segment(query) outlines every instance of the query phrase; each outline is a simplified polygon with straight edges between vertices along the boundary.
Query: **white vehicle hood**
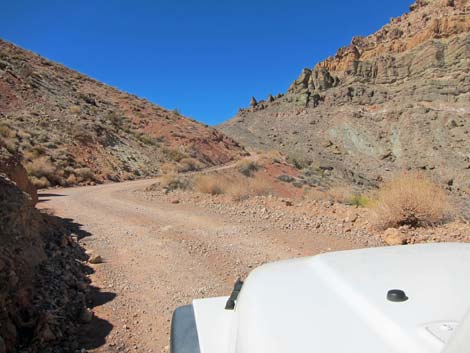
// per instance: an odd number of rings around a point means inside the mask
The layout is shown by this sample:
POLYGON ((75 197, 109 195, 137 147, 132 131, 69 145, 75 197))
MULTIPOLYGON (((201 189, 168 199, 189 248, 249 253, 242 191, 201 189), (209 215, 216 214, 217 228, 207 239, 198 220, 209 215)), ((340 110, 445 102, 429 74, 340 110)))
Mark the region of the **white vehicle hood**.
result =
MULTIPOLYGON (((253 271, 246 280, 236 304, 235 311, 223 312, 223 324, 212 321, 212 332, 199 332, 200 336, 218 334, 217 353, 315 353, 373 353, 436 353, 442 350, 470 306, 470 244, 452 244, 448 243, 366 249, 323 254, 315 257, 286 261, 265 265, 253 271), (402 289, 409 298, 403 302, 394 302, 387 300, 387 292, 392 289, 402 289), (217 332, 217 327, 223 328, 223 332, 217 332)), ((207 331, 210 324, 198 310, 198 303, 194 302, 198 330, 207 331)), ((201 344, 201 353, 216 353, 205 349, 201 344)), ((211 340, 206 337, 202 342, 211 340)))

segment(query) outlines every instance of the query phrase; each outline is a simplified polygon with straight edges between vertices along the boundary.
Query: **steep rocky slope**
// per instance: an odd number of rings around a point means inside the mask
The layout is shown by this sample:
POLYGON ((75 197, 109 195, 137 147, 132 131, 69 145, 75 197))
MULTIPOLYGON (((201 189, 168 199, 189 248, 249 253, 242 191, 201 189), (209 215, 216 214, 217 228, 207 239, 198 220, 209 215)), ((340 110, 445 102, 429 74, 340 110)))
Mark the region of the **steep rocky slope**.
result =
MULTIPOLYGON (((89 270, 84 262, 87 258, 84 251, 71 236, 76 225, 67 220, 41 213, 35 208, 32 198, 21 190, 6 175, 0 172, 0 325, 0 353, 19 352, 74 352, 78 347, 76 337, 81 322, 91 320, 87 307, 90 291, 86 274, 89 270)), ((9 168, 15 169, 13 159, 9 159, 9 168)), ((5 166, 0 159, 0 170, 5 166)), ((22 170, 18 165, 16 170, 22 170)))
POLYGON ((6 42, 0 39, 0 136, 10 151, 20 150, 25 158, 24 163, 35 184, 40 187, 58 184, 63 185, 99 182, 106 180, 122 180, 157 174, 163 161, 179 162, 183 159, 193 158, 206 166, 226 163, 244 153, 243 149, 234 141, 217 131, 180 115, 177 111, 171 112, 132 95, 124 93, 6 42))
POLYGON ((374 184, 399 169, 419 168, 429 172, 450 188, 461 193, 469 193, 470 187, 470 0, 420 0, 410 6, 410 12, 392 20, 376 33, 366 37, 354 37, 350 45, 338 50, 337 54, 317 64, 311 69, 304 69, 298 79, 294 81, 286 93, 258 102, 253 98, 250 108, 240 110, 237 116, 220 126, 220 130, 251 148, 279 149, 291 155, 301 167, 310 164, 310 173, 314 173, 319 180, 329 176, 361 184, 374 184))

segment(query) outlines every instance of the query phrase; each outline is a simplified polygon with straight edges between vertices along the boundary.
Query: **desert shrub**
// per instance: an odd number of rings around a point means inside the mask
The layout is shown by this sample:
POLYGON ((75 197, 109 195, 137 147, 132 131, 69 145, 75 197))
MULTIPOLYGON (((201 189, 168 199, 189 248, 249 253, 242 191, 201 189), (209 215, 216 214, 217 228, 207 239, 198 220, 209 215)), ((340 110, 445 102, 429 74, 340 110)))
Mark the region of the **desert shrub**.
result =
POLYGON ((229 179, 229 183, 225 187, 224 193, 230 195, 233 200, 238 201, 244 200, 250 198, 248 197, 267 195, 271 193, 272 189, 269 183, 265 179, 259 178, 253 178, 245 179, 235 178, 233 179, 229 179))
POLYGON ((31 134, 25 131, 20 129, 20 130, 17 131, 17 136, 21 139, 23 140, 31 138, 31 134))
POLYGON ((283 182, 290 183, 294 181, 295 179, 291 176, 283 174, 279 176, 278 175, 277 179, 283 182))
POLYGON ((85 168, 78 168, 74 170, 74 174, 75 174, 79 182, 90 180, 95 180, 95 175, 91 169, 89 168, 83 167, 85 168))
POLYGON ((251 196, 257 196, 268 195, 272 193, 272 188, 268 181, 265 179, 259 178, 255 178, 250 180, 249 179, 248 190, 251 196))
POLYGON ((162 175, 169 174, 176 174, 178 171, 177 165, 176 164, 167 162, 168 163, 163 163, 160 168, 161 173, 162 175))
POLYGON ((122 126, 127 124, 131 122, 129 120, 127 117, 118 116, 115 111, 111 111, 103 118, 108 121, 114 126, 118 128, 122 127, 122 126))
POLYGON ((269 184, 265 179, 257 178, 249 178, 251 179, 244 178, 232 177, 215 174, 205 175, 197 177, 194 184, 195 190, 200 192, 214 195, 225 194, 232 196, 233 199, 239 201, 250 197, 251 196, 257 196, 270 194, 272 190, 269 184))
POLYGON ((185 136, 184 134, 177 132, 173 132, 170 134, 174 137, 180 138, 184 138, 185 136))
POLYGON ((69 107, 69 112, 73 114, 77 114, 81 112, 81 107, 77 105, 73 105, 69 107))
POLYGON ((351 205, 358 207, 366 207, 370 204, 370 200, 367 196, 358 194, 354 194, 347 202, 350 206, 351 205))
POLYGON ((50 187, 51 184, 47 178, 43 176, 39 178, 35 177, 36 176, 32 176, 29 178, 31 182, 36 188, 41 189, 45 188, 50 187))
POLYGON ((177 167, 178 172, 183 172, 196 171, 202 169, 205 165, 198 160, 194 158, 183 158, 179 163, 177 167))
POLYGON ((165 148, 164 147, 163 152, 167 158, 173 161, 178 162, 185 158, 188 158, 188 155, 176 149, 165 148))
POLYGON ((149 145, 157 145, 158 143, 157 139, 152 136, 151 136, 147 134, 143 133, 138 136, 138 139, 143 143, 149 145))
POLYGON ((76 174, 70 174, 66 179, 65 181, 68 186, 71 186, 77 184, 78 181, 76 176, 74 175, 76 174))
POLYGON ((34 159, 39 157, 45 155, 46 151, 46 149, 42 146, 36 146, 32 148, 31 151, 35 157, 34 159))
POLYGON ((77 128, 73 135, 73 138, 78 141, 86 144, 89 143, 93 143, 95 137, 93 133, 87 130, 85 126, 81 126, 77 128))
POLYGON ((56 171, 56 167, 52 163, 48 157, 44 156, 33 160, 25 166, 26 169, 29 175, 38 178, 44 177, 50 180, 54 179, 56 171))
POLYGON ((303 169, 309 167, 311 163, 309 160, 300 155, 296 154, 290 154, 288 158, 288 161, 297 169, 303 169))
POLYGON ((199 192, 206 193, 214 195, 223 194, 227 189, 227 187, 230 183, 229 179, 224 176, 216 174, 210 175, 204 175, 198 176, 195 180, 194 185, 195 189, 199 192))
POLYGON ((9 138, 5 139, 0 138, 1 143, 2 143, 7 150, 9 152, 13 154, 17 152, 18 148, 17 141, 14 139, 9 138))
POLYGON ((450 218, 453 212, 450 201, 444 189, 437 185, 420 173, 411 172, 413 173, 404 173, 383 184, 377 192, 376 198, 371 206, 375 215, 375 222, 378 227, 385 229, 391 227, 398 227, 403 225, 407 225, 415 227, 422 226, 431 226, 442 223, 450 218))
POLYGON ((8 125, 4 123, 0 123, 0 137, 7 138, 11 138, 16 137, 16 132, 8 125))
POLYGON ((167 191, 181 190, 185 190, 190 188, 190 183, 188 179, 182 176, 175 174, 166 174, 161 177, 159 181, 159 185, 164 189, 167 191))
POLYGON ((244 159, 237 163, 237 168, 240 173, 248 177, 252 177, 254 174, 259 168, 258 164, 255 162, 250 160, 244 159))

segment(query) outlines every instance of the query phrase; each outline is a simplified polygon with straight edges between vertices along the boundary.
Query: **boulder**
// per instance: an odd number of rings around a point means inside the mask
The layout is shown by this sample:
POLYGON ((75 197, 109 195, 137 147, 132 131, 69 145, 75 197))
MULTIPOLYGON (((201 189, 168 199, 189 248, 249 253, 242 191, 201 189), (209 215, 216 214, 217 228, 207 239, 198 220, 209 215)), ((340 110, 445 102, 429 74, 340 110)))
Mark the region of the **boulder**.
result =
POLYGON ((99 264, 103 263, 103 260, 101 256, 99 255, 94 255, 92 256, 91 256, 88 262, 92 264, 99 264))
POLYGON ((395 228, 389 228, 382 234, 382 238, 387 244, 392 246, 397 245, 402 245, 406 244, 406 235, 404 234, 399 230, 395 228))

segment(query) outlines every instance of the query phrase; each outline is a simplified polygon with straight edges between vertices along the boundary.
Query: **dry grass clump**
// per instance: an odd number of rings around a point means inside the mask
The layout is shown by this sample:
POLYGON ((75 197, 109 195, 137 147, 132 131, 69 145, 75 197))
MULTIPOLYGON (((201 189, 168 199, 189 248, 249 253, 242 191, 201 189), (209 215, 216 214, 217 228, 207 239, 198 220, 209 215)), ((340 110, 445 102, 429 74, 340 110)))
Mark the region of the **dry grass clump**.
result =
POLYGON ((33 160, 26 165, 26 169, 29 175, 39 178, 44 177, 48 178, 54 176, 56 169, 52 163, 49 158, 44 156, 33 160))
POLYGON ((13 154, 17 152, 18 151, 18 147, 17 142, 15 139, 0 139, 1 142, 2 140, 2 143, 8 151, 9 152, 13 154))
POLYGON ((73 114, 77 114, 81 112, 81 107, 78 105, 73 105, 68 108, 70 113, 73 114))
POLYGON ((228 186, 231 182, 228 177, 216 174, 211 175, 201 175, 195 178, 194 185, 195 190, 202 193, 208 193, 206 194, 216 195, 225 193, 228 188, 228 186))
POLYGON ((163 163, 160 168, 161 174, 163 175, 172 174, 176 174, 178 171, 177 165, 173 163, 170 163, 166 162, 168 163, 163 163))
POLYGON ((185 190, 190 188, 190 183, 188 179, 182 176, 175 174, 165 174, 160 178, 159 183, 160 187, 166 190, 167 192, 176 190, 180 189, 181 190, 185 190))
POLYGON ((243 159, 237 163, 237 168, 240 173, 247 177, 252 177, 257 170, 259 169, 259 165, 254 161, 246 159, 243 159))
POLYGON ((163 152, 168 159, 177 162, 179 162, 185 158, 188 158, 188 155, 185 153, 177 149, 165 148, 163 148, 163 152))
POLYGON ((259 178, 241 178, 216 174, 206 175, 199 176, 195 179, 194 186, 196 191, 213 195, 217 195, 224 194, 232 196, 234 200, 238 201, 249 198, 251 196, 256 196, 267 195, 271 193, 272 189, 270 185, 266 180, 259 178))
POLYGON ((177 166, 177 171, 180 172, 198 171, 205 167, 203 163, 202 163, 198 160, 194 158, 184 158, 182 159, 181 159, 177 166))
POLYGON ((16 152, 18 148, 17 143, 18 135, 17 137, 17 132, 8 125, 4 123, 0 123, 0 140, 1 142, 4 146, 10 153, 14 153, 16 152))
POLYGON ((96 179, 95 175, 91 169, 89 168, 78 168, 74 170, 74 173, 78 182, 89 181, 93 181, 96 179))
POLYGON ((231 196, 234 201, 240 201, 250 198, 248 197, 267 195, 271 193, 271 188, 269 184, 263 179, 258 178, 254 179, 238 179, 238 178, 230 183, 225 193, 231 196))
POLYGON ((44 156, 33 160, 25 165, 25 168, 27 171, 31 181, 37 188, 44 188, 48 187, 53 183, 57 183, 58 179, 60 179, 57 174, 57 170, 48 157, 44 156))
POLYGON ((375 215, 375 222, 377 226, 383 229, 406 225, 414 227, 429 226, 440 224, 451 218, 453 211, 450 201, 445 191, 422 174, 413 172, 400 174, 393 179, 383 184, 377 193, 376 199, 371 206, 375 215))
POLYGON ((0 123, 0 137, 7 138, 12 138, 16 137, 16 131, 14 130, 8 125, 4 123, 0 123))
POLYGON ((36 188, 41 189, 46 188, 51 186, 50 182, 49 181, 46 177, 42 177, 38 178, 34 176, 32 176, 29 178, 31 182, 36 188))
POLYGON ((70 186, 74 185, 78 182, 77 178, 74 174, 70 174, 66 179, 65 181, 68 186, 70 186))

